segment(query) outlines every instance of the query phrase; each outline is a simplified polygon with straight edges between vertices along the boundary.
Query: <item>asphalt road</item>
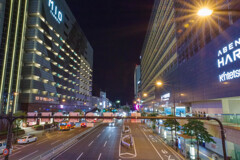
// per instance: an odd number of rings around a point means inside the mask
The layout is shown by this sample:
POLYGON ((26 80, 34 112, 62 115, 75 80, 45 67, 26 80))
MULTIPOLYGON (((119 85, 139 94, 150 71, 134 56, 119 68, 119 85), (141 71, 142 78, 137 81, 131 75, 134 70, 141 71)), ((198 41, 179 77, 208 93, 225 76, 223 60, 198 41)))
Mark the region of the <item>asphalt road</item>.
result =
POLYGON ((110 126, 107 124, 103 124, 93 130, 86 135, 80 138, 79 139, 76 143, 69 148, 68 148, 52 159, 53 160, 77 160, 81 159, 92 160, 108 160, 119 159, 119 142, 121 133, 122 125, 122 120, 117 120, 117 121, 114 126, 110 126))
MULTIPOLYGON (((57 131, 45 134, 47 135, 42 137, 36 142, 35 142, 28 144, 23 144, 19 145, 19 144, 13 146, 13 152, 9 157, 10 160, 31 160, 36 157, 49 150, 60 144, 69 139, 79 134, 88 128, 76 128, 69 131, 57 131)), ((0 159, 1 160, 3 160, 3 156, 1 154, 0 159)))
MULTIPOLYGON (((107 124, 102 124, 92 130, 86 134, 79 138, 69 147, 64 150, 54 157, 53 156, 52 160, 81 160, 79 159, 88 160, 125 160, 129 159, 144 160, 181 160, 185 159, 182 157, 171 148, 162 142, 159 136, 155 134, 143 124, 139 124, 126 122, 124 124, 129 126, 131 131, 129 134, 131 134, 134 142, 131 151, 125 148, 123 150, 121 145, 120 140, 122 136, 123 120, 117 120, 114 127, 107 124)), ((74 129, 74 130, 64 132, 62 131, 51 133, 45 137, 36 142, 30 144, 24 145, 20 145, 14 146, 14 153, 10 156, 10 160, 31 160, 37 156, 45 152, 69 139, 76 135, 81 133, 84 129, 74 129)))
POLYGON ((151 129, 149 129, 143 124, 139 124, 127 123, 129 124, 126 124, 130 126, 132 135, 134 138, 135 143, 136 151, 137 154, 135 159, 142 160, 157 160, 155 159, 164 160, 183 160, 186 158, 184 158, 177 153, 171 148, 164 143, 160 138, 159 136, 153 133, 152 133, 151 129))
POLYGON ((127 159, 148 160, 158 160, 156 159, 165 160, 181 160, 185 159, 179 155, 172 149, 163 143, 158 136, 152 133, 145 125, 141 124, 125 123, 125 125, 129 125, 131 132, 130 134, 134 137, 134 145, 132 149, 135 152, 130 153, 125 149, 121 150, 120 140, 122 135, 121 133, 122 129, 122 122, 120 119, 113 128, 107 125, 109 124, 104 124, 96 128, 83 137, 79 138, 77 142, 70 147, 66 149, 59 154, 55 156, 52 160, 69 160, 67 159, 76 160, 123 160, 127 159), (124 151, 127 153, 122 153, 124 151))

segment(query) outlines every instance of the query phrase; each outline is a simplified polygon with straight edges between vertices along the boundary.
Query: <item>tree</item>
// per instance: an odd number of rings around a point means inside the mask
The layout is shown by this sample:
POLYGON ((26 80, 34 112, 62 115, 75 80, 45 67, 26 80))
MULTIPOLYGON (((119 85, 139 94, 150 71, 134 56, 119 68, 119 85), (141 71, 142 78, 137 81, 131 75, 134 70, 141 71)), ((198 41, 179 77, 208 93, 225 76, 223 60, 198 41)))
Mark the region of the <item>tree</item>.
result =
MULTIPOLYGON (((156 119, 151 119, 152 123, 153 121, 152 128, 153 129, 157 128, 156 127, 156 119)), ((147 115, 149 116, 147 117, 157 117, 158 114, 156 113, 152 113, 147 115)))
POLYGON ((142 117, 146 117, 147 115, 147 113, 146 112, 142 112, 141 115, 142 117))
POLYGON ((123 111, 127 112, 128 114, 130 111, 130 107, 127 105, 126 105, 122 107, 123 111))
MULTIPOLYGON (((175 119, 167 119, 166 121, 165 119, 164 125, 165 127, 169 127, 171 132, 172 142, 172 146, 173 144, 173 132, 175 129, 175 132, 180 130, 180 127, 178 126, 180 126, 179 122, 175 119)), ((173 117, 173 115, 169 115, 169 117, 173 117)))
MULTIPOLYGON (((20 129, 21 121, 24 122, 26 122, 26 119, 16 119, 14 122, 15 127, 16 125, 17 131, 17 137, 18 135, 18 130, 20 129)), ((22 116, 26 116, 28 115, 24 112, 22 111, 18 111, 15 113, 14 114, 15 117, 22 116)))
POLYGON ((73 112, 79 112, 80 115, 83 115, 84 114, 82 110, 81 109, 77 109, 73 112))
POLYGON ((187 124, 184 124, 183 126, 183 130, 185 135, 191 136, 191 144, 192 142, 192 137, 194 136, 196 140, 197 144, 197 159, 200 159, 199 154, 199 146, 200 142, 201 142, 205 141, 203 142, 210 143, 210 142, 217 143, 211 138, 213 137, 212 135, 208 133, 207 129, 204 127, 204 123, 202 121, 194 119, 189 119, 187 124))

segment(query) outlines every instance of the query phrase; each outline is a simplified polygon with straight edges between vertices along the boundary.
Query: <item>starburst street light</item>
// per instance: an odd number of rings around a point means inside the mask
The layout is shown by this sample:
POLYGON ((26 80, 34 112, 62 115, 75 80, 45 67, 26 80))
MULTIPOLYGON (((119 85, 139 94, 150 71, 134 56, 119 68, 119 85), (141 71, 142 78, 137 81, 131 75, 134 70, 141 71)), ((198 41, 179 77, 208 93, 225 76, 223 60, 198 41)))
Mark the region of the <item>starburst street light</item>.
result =
POLYGON ((206 7, 205 8, 201 8, 198 12, 198 14, 197 12, 198 16, 204 17, 209 16, 213 13, 213 10, 210 9, 206 7))
POLYGON ((144 93, 143 96, 146 97, 149 95, 146 93, 144 93))
POLYGON ((157 81, 156 84, 156 86, 162 86, 163 83, 161 81, 157 81))

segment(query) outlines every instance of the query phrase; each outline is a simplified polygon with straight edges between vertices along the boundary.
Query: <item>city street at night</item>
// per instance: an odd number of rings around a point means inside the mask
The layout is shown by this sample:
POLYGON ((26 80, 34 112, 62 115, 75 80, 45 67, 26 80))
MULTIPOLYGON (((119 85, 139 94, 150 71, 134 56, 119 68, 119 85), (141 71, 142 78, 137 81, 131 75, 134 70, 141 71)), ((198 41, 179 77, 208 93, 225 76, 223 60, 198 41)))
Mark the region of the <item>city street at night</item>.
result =
POLYGON ((0 0, 0 160, 142 160, 240 160, 240 4, 238 0, 62 0, 0 0))

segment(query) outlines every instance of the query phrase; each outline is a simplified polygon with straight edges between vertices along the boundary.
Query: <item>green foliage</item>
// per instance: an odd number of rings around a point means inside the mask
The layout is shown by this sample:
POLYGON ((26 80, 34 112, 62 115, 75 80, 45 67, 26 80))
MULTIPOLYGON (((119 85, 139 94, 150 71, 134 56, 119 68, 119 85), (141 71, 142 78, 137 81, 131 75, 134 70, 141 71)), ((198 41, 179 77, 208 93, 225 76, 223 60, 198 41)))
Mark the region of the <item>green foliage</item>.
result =
POLYGON ((215 142, 212 138, 213 136, 212 135, 208 133, 207 129, 204 127, 204 123, 201 121, 193 119, 189 119, 191 120, 188 120, 188 123, 183 125, 183 129, 184 133, 185 134, 192 137, 195 136, 197 141, 202 142, 204 141, 208 143, 212 142, 215 143, 215 142))
POLYGON ((43 126, 41 125, 36 125, 32 127, 36 130, 43 130, 43 126))
MULTIPOLYGON (((20 128, 21 122, 22 120, 22 122, 26 122, 26 119, 17 119, 14 121, 14 125, 18 128, 20 128)), ((17 117, 20 116, 26 116, 28 115, 24 112, 22 111, 18 111, 13 115, 17 117)))
MULTIPOLYGON (((165 119, 164 125, 165 127, 169 127, 170 128, 170 132, 171 131, 175 130, 175 126, 177 131, 179 131, 180 129, 179 125, 180 126, 179 122, 174 119, 167 119, 166 121, 165 119)), ((169 115, 169 117, 173 117, 173 115, 169 115)))
POLYGON ((207 129, 204 127, 204 123, 202 121, 194 119, 189 119, 187 124, 184 124, 183 127, 184 134, 192 137, 194 136, 196 138, 197 144, 197 157, 199 160, 199 143, 205 141, 206 143, 210 143, 211 142, 216 143, 212 138, 213 136, 212 135, 208 133, 207 129))
POLYGON ((143 112, 142 111, 141 116, 146 117, 147 115, 147 113, 146 112, 143 112))
MULTIPOLYGON (((153 121, 152 125, 152 129, 155 129, 156 127, 156 119, 151 119, 152 123, 153 121)), ((149 116, 147 117, 157 117, 158 114, 156 113, 152 113, 147 115, 149 116)))
POLYGON ((79 112, 80 115, 83 115, 84 114, 82 110, 81 109, 77 109, 73 112, 79 112))
POLYGON ((123 111, 128 112, 130 112, 130 107, 126 105, 122 107, 123 111))
MULTIPOLYGON (((173 144, 173 131, 176 130, 174 131, 179 131, 180 130, 180 126, 179 122, 175 119, 166 119, 164 123, 165 128, 166 127, 169 127, 171 132, 172 142, 172 146, 173 144)), ((173 115, 169 115, 169 117, 173 117, 173 115)))

